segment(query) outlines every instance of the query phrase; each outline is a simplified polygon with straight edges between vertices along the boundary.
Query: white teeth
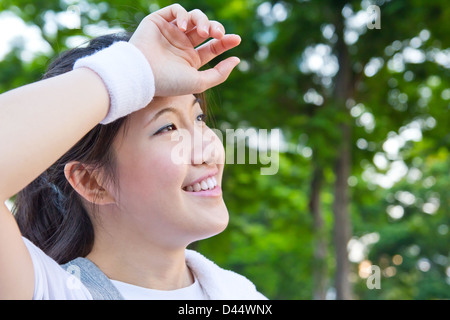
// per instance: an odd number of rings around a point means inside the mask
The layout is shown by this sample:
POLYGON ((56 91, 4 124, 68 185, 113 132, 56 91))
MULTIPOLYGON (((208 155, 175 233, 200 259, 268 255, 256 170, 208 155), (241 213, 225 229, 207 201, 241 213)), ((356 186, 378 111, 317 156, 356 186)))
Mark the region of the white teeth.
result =
POLYGON ((198 192, 204 190, 210 190, 214 189, 217 185, 218 184, 216 179, 215 177, 211 177, 204 180, 199 183, 195 183, 194 185, 188 186, 184 189, 189 192, 198 192))
POLYGON ((209 189, 213 189, 215 187, 214 183, 211 178, 208 178, 206 181, 207 184, 209 189))
POLYGON ((201 184, 202 190, 208 190, 208 185, 204 179, 202 182, 201 180, 201 184))

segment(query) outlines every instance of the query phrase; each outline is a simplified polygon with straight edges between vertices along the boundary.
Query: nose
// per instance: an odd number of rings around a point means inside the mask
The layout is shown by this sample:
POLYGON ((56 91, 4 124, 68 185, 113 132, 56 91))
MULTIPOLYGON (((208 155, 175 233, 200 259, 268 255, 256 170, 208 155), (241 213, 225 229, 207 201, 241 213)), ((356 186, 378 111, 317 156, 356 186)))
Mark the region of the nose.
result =
POLYGON ((208 164, 223 164, 225 156, 223 155, 225 154, 223 145, 215 131, 205 126, 196 126, 193 131, 192 147, 191 154, 191 164, 195 165, 208 164))

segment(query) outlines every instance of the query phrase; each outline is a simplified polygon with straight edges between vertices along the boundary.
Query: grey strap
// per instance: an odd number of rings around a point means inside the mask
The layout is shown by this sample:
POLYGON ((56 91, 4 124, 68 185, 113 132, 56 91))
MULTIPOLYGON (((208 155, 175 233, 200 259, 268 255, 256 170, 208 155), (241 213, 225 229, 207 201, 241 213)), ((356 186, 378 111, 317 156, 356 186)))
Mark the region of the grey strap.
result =
POLYGON ((66 270, 71 266, 77 266, 80 270, 80 281, 84 284, 91 294, 94 300, 124 300, 124 298, 113 284, 105 274, 92 262, 89 259, 80 257, 73 260, 61 266, 66 270))

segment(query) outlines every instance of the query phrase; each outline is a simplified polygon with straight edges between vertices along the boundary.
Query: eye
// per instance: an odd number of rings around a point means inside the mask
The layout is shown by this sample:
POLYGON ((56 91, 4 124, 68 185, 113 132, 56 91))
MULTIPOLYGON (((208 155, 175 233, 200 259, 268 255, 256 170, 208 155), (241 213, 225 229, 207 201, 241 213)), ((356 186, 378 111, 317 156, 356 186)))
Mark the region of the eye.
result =
POLYGON ((197 121, 206 122, 206 115, 202 113, 203 114, 198 115, 196 119, 197 121))
POLYGON ((162 134, 163 133, 175 130, 177 129, 175 125, 174 124, 171 124, 167 125, 159 129, 154 135, 162 134))

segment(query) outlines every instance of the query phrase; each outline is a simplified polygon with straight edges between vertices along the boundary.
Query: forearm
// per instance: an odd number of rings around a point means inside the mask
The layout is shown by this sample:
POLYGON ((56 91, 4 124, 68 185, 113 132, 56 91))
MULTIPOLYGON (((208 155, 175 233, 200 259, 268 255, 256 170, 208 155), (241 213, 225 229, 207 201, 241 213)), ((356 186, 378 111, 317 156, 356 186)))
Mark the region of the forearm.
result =
POLYGON ((4 201, 19 191, 32 181, 67 151, 91 129, 101 121, 107 115, 109 104, 109 96, 101 78, 89 69, 81 68, 62 75, 25 86, 5 93, 0 96, 0 200, 4 201))

